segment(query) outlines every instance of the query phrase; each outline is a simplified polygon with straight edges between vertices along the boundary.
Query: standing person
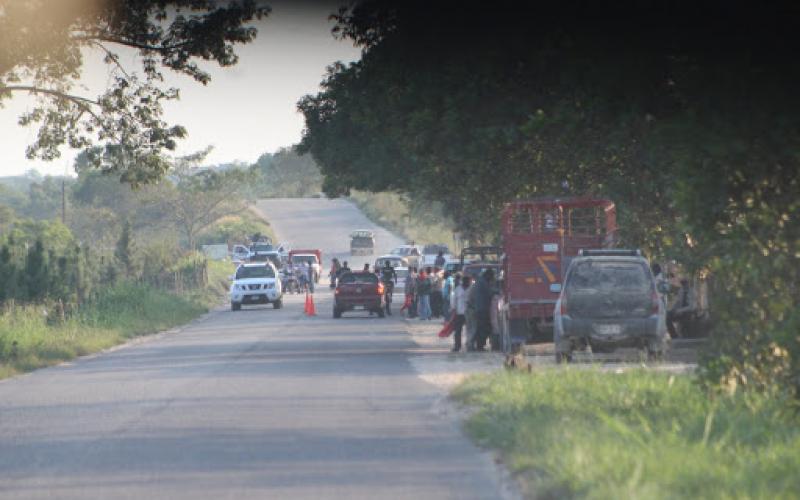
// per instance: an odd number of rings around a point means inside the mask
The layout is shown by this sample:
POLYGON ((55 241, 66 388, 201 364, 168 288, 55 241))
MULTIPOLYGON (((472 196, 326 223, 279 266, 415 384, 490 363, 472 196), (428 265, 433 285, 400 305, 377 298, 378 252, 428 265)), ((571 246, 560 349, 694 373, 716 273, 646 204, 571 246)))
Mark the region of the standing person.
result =
POLYGON ((476 350, 481 351, 485 351, 486 342, 489 338, 492 332, 491 319, 491 306, 494 293, 494 271, 487 268, 476 282, 475 301, 475 306, 477 326, 476 335, 476 350))
POLYGON ((405 282, 405 287, 404 292, 406 297, 405 304, 407 304, 408 318, 414 318, 417 314, 415 302, 416 300, 416 283, 417 279, 416 268, 411 267, 405 282))
POLYGON ((434 261, 434 266, 438 268, 443 269, 445 266, 446 260, 444 256, 444 251, 440 250, 437 255, 434 261))
POLYGON ((329 275, 330 283, 330 288, 335 288, 337 279, 338 272, 340 268, 340 264, 338 258, 333 258, 331 264, 329 275))
POLYGON ((466 351, 475 351, 476 349, 477 326, 476 311, 476 287, 470 275, 464 275, 462 278, 462 286, 465 279, 471 284, 467 290, 466 288, 466 309, 465 320, 467 332, 467 336, 466 351))
POLYGON ((310 293, 314 293, 314 282, 315 284, 314 275, 314 271, 313 267, 310 262, 305 262, 305 272, 307 277, 309 289, 310 293))
POLYGON ((442 285, 442 314, 446 321, 448 321, 451 315, 450 311, 451 307, 451 295, 453 291, 454 279, 449 271, 445 271, 443 278, 442 285))
POLYGON ((431 320, 431 315, 430 299, 432 284, 430 278, 426 272, 422 271, 419 275, 417 281, 418 312, 420 320, 431 320))
POLYGON ((666 323, 670 338, 685 337, 688 329, 688 325, 695 311, 695 298, 688 279, 686 278, 680 278, 680 288, 675 302, 667 313, 666 323), (676 329, 676 323, 680 327, 680 331, 676 329))
POLYGON ((443 295, 442 288, 443 284, 439 272, 439 268, 435 268, 429 274, 431 281, 431 305, 432 317, 437 318, 442 316, 443 295))
POLYGON ((347 272, 351 272, 351 270, 348 265, 348 261, 343 261, 342 265, 337 274, 337 279, 347 272))
POLYGON ((465 276, 460 281, 459 286, 455 286, 453 290, 453 301, 452 305, 454 314, 454 346, 451 352, 460 352, 462 343, 462 331, 466 321, 467 300, 467 296, 471 281, 469 276, 465 276))
POLYGON ((369 273, 370 271, 370 267, 369 263, 365 263, 364 266, 363 271, 369 273))

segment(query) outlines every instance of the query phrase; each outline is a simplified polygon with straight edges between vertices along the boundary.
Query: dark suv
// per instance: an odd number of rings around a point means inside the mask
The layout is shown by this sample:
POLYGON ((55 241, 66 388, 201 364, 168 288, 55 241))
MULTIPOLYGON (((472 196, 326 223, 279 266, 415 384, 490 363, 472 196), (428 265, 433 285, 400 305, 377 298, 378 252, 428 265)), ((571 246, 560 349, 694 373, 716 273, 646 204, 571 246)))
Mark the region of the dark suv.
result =
POLYGON ((375 274, 361 271, 362 272, 347 272, 339 277, 336 285, 333 307, 333 318, 340 318, 344 311, 362 310, 376 313, 380 317, 384 317, 384 287, 375 274))
POLYGON ((595 250, 581 252, 569 265, 560 296, 556 304, 554 314, 554 339, 557 362, 570 361, 574 350, 589 347, 595 352, 610 351, 618 347, 637 347, 646 350, 650 359, 661 359, 667 346, 666 314, 647 261, 638 250, 595 250))

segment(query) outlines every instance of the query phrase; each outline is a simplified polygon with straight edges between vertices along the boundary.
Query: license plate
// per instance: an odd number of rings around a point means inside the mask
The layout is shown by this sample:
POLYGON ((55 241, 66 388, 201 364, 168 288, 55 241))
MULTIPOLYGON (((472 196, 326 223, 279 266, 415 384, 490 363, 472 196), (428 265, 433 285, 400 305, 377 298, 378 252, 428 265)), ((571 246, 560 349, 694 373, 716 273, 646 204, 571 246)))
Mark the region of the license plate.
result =
POLYGON ((600 334, 609 335, 620 334, 622 329, 620 324, 601 324, 599 325, 595 325, 595 330, 600 334))
POLYGON ((362 305, 361 305, 354 306, 353 310, 363 310, 364 308, 364 306, 362 305))

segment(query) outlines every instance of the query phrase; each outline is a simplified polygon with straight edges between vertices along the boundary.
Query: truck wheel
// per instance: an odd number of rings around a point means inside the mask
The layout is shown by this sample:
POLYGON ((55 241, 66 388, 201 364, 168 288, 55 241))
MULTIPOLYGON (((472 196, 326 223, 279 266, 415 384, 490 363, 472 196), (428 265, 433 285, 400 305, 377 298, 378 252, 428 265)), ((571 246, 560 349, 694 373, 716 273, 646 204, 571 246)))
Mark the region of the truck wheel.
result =
POLYGON ((241 303, 231 302, 231 310, 234 311, 239 311, 241 308, 241 303))
POLYGON ((333 312, 333 317, 334 319, 338 319, 341 318, 342 313, 341 312, 339 309, 334 307, 333 312))
POLYGON ((273 302, 273 308, 276 309, 281 309, 282 307, 282 299, 278 299, 277 301, 273 302))
POLYGON ((384 318, 385 316, 385 311, 381 308, 376 311, 376 312, 380 318, 384 318))

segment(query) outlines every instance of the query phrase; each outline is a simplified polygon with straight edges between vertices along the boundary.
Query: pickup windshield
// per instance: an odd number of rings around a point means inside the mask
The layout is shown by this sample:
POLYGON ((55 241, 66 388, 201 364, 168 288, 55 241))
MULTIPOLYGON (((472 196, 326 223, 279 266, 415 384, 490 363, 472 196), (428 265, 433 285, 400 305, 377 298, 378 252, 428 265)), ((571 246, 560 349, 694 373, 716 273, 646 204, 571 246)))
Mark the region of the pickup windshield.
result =
POLYGON ((339 281, 340 284, 378 284, 378 276, 370 273, 361 273, 357 274, 353 273, 349 273, 342 276, 339 281))
POLYGON ((240 266, 236 273, 236 279, 261 278, 274 278, 275 276, 274 270, 269 266, 240 266))
POLYGON ((371 237, 353 237, 351 240, 351 247, 371 247, 375 244, 371 237))

